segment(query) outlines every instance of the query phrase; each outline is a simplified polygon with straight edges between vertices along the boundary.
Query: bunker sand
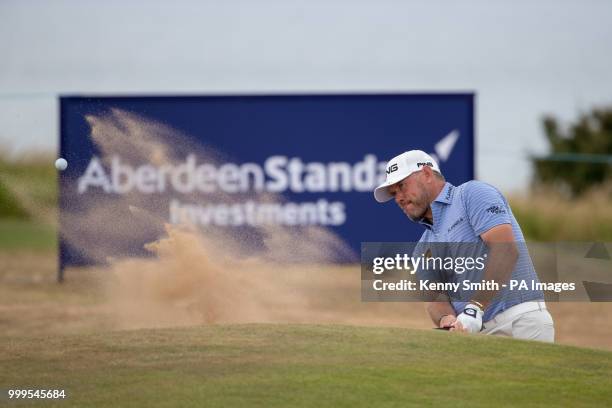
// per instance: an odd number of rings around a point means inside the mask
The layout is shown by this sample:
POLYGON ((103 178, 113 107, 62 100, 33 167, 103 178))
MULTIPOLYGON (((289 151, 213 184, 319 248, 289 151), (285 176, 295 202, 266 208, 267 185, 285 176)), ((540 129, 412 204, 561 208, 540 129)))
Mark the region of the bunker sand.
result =
MULTIPOLYGON (((163 270, 149 264, 147 271, 155 278, 143 282, 146 264, 155 263, 151 260, 121 262, 110 269, 88 268, 67 270, 67 281, 61 285, 56 283, 57 263, 55 254, 27 252, 15 253, 0 252, 0 263, 4 266, 0 271, 0 336, 22 336, 96 332, 134 328, 186 326, 192 325, 257 322, 284 323, 336 323, 371 326, 389 326, 428 329, 432 326, 421 303, 361 303, 360 270, 357 265, 340 267, 324 265, 267 267, 251 260, 251 269, 240 263, 239 278, 216 283, 216 295, 208 297, 204 282, 208 275, 201 270, 193 271, 199 265, 195 262, 182 274, 173 277, 173 270, 163 270), (125 277, 130 268, 140 269, 140 273, 125 277), (123 286, 119 285, 119 278, 110 278, 116 274, 123 276, 123 286), (133 286, 141 286, 137 292, 127 290, 133 286), (234 294, 222 292, 229 288, 234 294), (252 272, 251 278, 243 276, 252 272)), ((612 327, 606 317, 612 313, 612 303, 548 303, 556 325, 557 343, 612 350, 612 327)))

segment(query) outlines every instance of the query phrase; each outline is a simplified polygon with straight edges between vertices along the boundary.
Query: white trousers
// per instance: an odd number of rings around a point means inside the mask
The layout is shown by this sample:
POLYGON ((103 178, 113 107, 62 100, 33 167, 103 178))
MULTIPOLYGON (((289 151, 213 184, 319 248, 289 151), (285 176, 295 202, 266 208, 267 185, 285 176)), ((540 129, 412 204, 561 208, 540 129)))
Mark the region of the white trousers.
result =
POLYGON ((546 308, 546 304, 542 301, 529 301, 514 306, 497 315, 492 319, 483 324, 483 329, 481 333, 489 335, 496 335, 507 336, 519 339, 540 341, 547 342, 554 342, 554 324, 551 316, 546 308))

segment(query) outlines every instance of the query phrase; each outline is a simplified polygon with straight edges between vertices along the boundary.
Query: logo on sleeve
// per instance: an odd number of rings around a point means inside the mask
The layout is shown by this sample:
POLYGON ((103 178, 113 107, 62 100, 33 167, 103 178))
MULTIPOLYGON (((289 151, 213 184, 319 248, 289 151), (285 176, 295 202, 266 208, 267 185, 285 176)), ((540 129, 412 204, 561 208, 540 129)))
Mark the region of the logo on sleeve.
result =
POLYGON ((496 205, 494 205, 486 209, 486 213, 487 212, 494 214, 502 214, 506 213, 506 211, 503 207, 496 205))

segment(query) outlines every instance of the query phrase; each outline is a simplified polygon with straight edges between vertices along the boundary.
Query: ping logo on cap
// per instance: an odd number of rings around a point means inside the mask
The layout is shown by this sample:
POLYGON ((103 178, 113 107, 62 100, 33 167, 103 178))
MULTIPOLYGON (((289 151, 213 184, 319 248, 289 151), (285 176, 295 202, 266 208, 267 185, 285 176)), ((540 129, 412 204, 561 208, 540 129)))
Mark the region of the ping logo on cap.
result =
POLYGON ((432 163, 430 162, 419 162, 417 163, 417 167, 420 167, 418 168, 425 166, 434 167, 432 163))
POLYGON ((395 163, 392 165, 388 167, 386 171, 386 174, 389 174, 393 172, 398 170, 398 165, 399 164, 395 163))

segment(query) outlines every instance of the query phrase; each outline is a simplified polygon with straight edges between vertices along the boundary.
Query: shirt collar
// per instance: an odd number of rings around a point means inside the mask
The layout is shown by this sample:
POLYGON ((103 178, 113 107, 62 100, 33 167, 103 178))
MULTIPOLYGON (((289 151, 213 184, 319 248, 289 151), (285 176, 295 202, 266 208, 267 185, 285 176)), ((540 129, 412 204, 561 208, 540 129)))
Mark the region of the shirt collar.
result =
POLYGON ((431 224, 423 218, 419 220, 416 222, 422 225, 428 229, 431 230, 433 229, 433 225, 431 224))
POLYGON ((454 193, 455 187, 451 184, 448 182, 446 182, 443 188, 439 194, 433 202, 437 202, 445 204, 450 204, 452 200, 454 193))
POLYGON ((439 207, 436 203, 446 204, 447 205, 451 203, 454 193, 456 187, 448 182, 446 182, 443 188, 436 198, 431 204, 432 213, 433 217, 433 225, 422 219, 417 222, 425 227, 430 230, 436 231, 439 225, 440 221, 439 222, 440 211, 439 207))

